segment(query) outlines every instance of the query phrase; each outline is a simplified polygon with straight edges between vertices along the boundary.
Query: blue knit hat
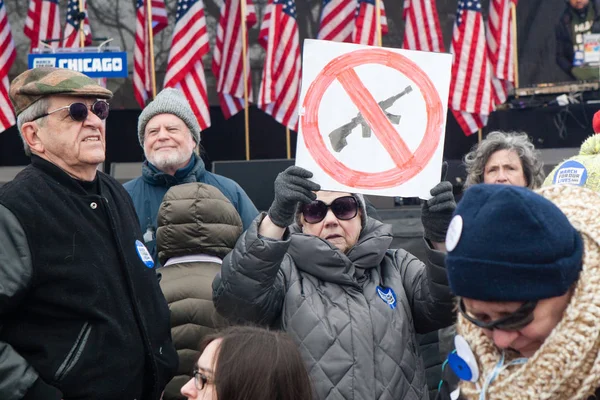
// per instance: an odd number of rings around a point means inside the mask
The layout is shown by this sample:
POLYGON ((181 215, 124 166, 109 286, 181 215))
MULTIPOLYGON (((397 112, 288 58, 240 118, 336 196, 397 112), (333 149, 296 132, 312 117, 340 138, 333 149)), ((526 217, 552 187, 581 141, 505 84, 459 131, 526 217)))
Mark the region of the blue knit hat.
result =
POLYGON ((448 252, 446 262, 450 286, 455 295, 483 301, 523 301, 544 299, 563 295, 576 280, 582 267, 583 251, 583 242, 580 235, 567 218, 552 202, 526 188, 504 185, 477 184, 468 189, 459 203, 447 233, 446 244, 448 252))

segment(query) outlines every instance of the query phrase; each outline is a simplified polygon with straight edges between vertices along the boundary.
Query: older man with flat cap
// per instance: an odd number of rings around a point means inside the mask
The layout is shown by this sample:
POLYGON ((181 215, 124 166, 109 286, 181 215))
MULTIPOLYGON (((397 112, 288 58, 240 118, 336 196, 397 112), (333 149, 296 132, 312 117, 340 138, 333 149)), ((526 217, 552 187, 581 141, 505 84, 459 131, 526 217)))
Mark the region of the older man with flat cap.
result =
POLYGON ((78 72, 55 68, 36 68, 22 73, 12 82, 9 93, 17 115, 17 123, 26 153, 31 156, 31 164, 12 181, 0 188, 0 398, 4 400, 29 399, 159 399, 164 387, 174 374, 177 367, 177 357, 170 336, 169 310, 160 289, 153 264, 144 245, 133 205, 127 193, 117 181, 96 169, 105 159, 105 125, 112 93, 78 72))

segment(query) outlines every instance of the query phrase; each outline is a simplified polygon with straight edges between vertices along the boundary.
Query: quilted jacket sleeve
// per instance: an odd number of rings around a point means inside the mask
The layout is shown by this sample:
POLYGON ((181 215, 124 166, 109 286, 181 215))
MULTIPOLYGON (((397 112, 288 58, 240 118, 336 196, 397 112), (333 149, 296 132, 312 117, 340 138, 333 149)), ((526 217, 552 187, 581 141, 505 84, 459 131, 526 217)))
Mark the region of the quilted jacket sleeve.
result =
POLYGON ((450 290, 444 265, 445 261, 445 253, 433 249, 426 243, 427 262, 423 263, 411 254, 403 250, 395 251, 395 262, 402 274, 404 287, 408 297, 413 316, 416 332, 425 333, 448 326, 454 322, 454 309, 453 297, 450 290))
POLYGON ((216 276, 213 282, 213 300, 216 310, 225 317, 234 322, 250 322, 265 325, 272 325, 281 314, 283 302, 285 295, 285 279, 281 266, 290 243, 289 237, 282 240, 273 240, 258 236, 258 227, 265 215, 264 213, 257 217, 246 232, 239 238, 234 250, 227 255, 223 261, 221 273, 216 276))

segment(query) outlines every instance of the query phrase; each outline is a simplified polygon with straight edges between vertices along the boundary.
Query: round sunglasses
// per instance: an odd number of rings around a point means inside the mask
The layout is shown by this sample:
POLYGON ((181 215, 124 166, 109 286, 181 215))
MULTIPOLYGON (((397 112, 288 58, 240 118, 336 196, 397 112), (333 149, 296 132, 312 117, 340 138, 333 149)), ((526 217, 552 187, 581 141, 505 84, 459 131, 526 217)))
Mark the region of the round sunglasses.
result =
POLYGON ((533 312, 537 304, 537 301, 527 301, 515 311, 506 316, 488 323, 484 322, 469 315, 465 308, 462 298, 458 301, 458 307, 459 311, 468 321, 481 328, 491 330, 495 329, 505 331, 517 331, 522 329, 533 321, 534 317, 533 312))
POLYGON ((358 205, 356 199, 352 196, 344 196, 333 200, 331 204, 327 205, 323 201, 317 200, 307 204, 302 205, 301 209, 304 219, 307 223, 313 224, 321 222, 325 217, 327 215, 328 209, 331 209, 336 218, 340 220, 349 220, 355 217, 358 212, 358 205))
POLYGON ((84 121, 88 116, 88 109, 100 119, 104 120, 108 117, 109 113, 109 103, 103 100, 97 100, 90 106, 84 103, 78 102, 65 106, 43 114, 38 116, 31 121, 33 121, 50 115, 61 110, 68 109, 70 117, 75 121, 80 122, 84 121))

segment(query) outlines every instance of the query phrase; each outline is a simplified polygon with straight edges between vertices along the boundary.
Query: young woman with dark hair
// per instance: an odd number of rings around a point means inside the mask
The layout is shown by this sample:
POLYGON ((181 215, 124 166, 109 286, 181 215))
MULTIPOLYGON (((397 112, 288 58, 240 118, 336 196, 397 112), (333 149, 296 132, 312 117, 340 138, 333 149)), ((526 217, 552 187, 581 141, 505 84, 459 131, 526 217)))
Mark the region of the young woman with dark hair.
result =
POLYGON ((193 378, 183 386, 180 392, 190 400, 261 400, 265 399, 276 400, 312 400, 313 396, 311 383, 302 358, 295 344, 284 332, 274 331, 253 327, 233 327, 206 337, 202 344, 202 353, 194 367, 193 378))

